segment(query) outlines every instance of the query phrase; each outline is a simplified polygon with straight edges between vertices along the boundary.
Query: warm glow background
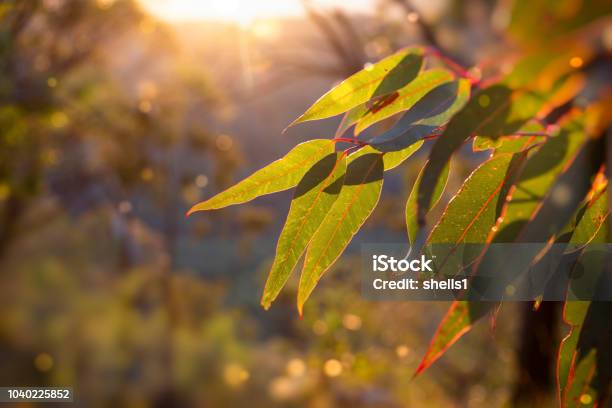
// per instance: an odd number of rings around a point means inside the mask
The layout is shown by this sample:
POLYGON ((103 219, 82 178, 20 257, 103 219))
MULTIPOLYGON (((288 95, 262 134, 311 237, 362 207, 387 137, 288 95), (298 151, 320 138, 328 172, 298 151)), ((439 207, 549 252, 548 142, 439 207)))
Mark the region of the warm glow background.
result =
MULTIPOLYGON (((140 0, 144 7, 154 15, 164 20, 176 22, 210 20, 218 20, 231 21, 243 24, 247 24, 258 18, 297 16, 304 14, 301 0, 260 0, 256 1, 248 0, 163 0, 140 0)), ((335 0, 320 0, 310 3, 324 7, 340 7, 345 10, 358 11, 370 11, 376 0, 353 0, 349 1, 335 0)))
MULTIPOLYGON (((556 394, 551 365, 556 359, 542 354, 559 340, 548 320, 529 325, 532 306, 510 301, 499 310, 494 334, 485 318, 422 375, 412 378, 450 304, 443 302, 371 302, 362 297, 360 243, 407 243, 405 214, 406 200, 428 156, 427 146, 385 176, 384 190, 376 209, 312 295, 300 320, 295 306, 300 275, 297 268, 271 309, 265 312, 259 303, 294 192, 289 190, 231 207, 184 217, 190 206, 215 195, 279 158, 304 141, 334 137, 341 116, 283 129, 339 81, 406 46, 436 45, 444 56, 493 84, 527 51, 536 67, 554 57, 553 69, 591 64, 584 56, 612 50, 612 29, 587 29, 567 38, 564 30, 591 15, 599 20, 609 0, 535 2, 528 0, 23 0, 0 0, 0 311, 0 386, 73 387, 76 406, 277 408, 288 407, 447 407, 480 408, 514 406, 513 398, 526 387, 535 388, 529 367, 548 388, 537 406, 556 406, 556 394), (554 48, 554 34, 563 38, 563 50, 554 48), (582 6, 588 16, 568 17, 582 6), (584 37, 579 53, 569 55, 584 37), (516 14, 511 5, 524 4, 516 14)), ((572 96, 585 84, 586 92, 575 99, 581 107, 598 92, 609 93, 609 61, 601 57, 601 68, 582 71, 553 93, 555 105, 572 96)), ((432 227, 465 179, 488 155, 463 149, 455 156, 444 196, 429 215, 432 227)), ((382 134, 396 124, 397 116, 366 129, 363 139, 382 134)), ((426 69, 443 67, 442 58, 428 58, 426 69)))

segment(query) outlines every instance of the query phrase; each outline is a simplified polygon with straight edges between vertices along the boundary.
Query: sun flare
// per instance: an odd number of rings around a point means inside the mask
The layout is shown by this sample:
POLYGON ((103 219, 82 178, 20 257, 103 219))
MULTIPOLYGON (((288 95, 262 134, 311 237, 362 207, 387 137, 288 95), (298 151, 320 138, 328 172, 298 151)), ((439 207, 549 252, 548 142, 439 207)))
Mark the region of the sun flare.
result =
POLYGON ((252 1, 226 0, 141 0, 144 7, 157 17, 164 20, 176 22, 188 21, 216 20, 237 23, 241 25, 247 25, 259 18, 266 18, 301 14, 302 10, 299 0, 274 0, 252 1))
MULTIPOLYGON (((160 19, 173 22, 213 20, 232 22, 245 26, 258 19, 266 19, 271 18, 303 15, 303 6, 301 0, 174 0, 140 0, 144 8, 160 19)), ((364 10, 371 6, 373 0, 354 0, 349 3, 341 0, 321 0, 314 3, 327 7, 339 7, 354 10, 364 10)))

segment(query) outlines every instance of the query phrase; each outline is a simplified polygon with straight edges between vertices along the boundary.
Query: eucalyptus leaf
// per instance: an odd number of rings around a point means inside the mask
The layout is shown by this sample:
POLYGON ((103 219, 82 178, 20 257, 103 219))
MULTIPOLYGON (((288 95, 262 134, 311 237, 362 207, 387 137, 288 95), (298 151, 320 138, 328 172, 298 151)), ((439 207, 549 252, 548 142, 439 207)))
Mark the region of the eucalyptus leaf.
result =
POLYGON ((263 307, 267 309, 278 295, 302 255, 315 232, 340 194, 346 171, 346 156, 341 153, 332 153, 319 161, 306 173, 296 188, 285 224, 279 238, 274 261, 266 283, 261 303, 263 307))
POLYGON ((464 106, 469 98, 470 90, 469 82, 464 79, 446 83, 432 90, 407 111, 391 129, 379 136, 373 138, 369 141, 377 150, 388 152, 402 149, 435 132, 442 126, 446 124, 451 117, 464 106))
POLYGON ((247 202, 259 196, 289 189, 297 185, 304 175, 317 161, 333 152, 335 147, 333 141, 326 139, 315 139, 299 144, 282 158, 257 171, 242 181, 207 200, 195 205, 188 211, 187 215, 200 211, 217 209, 247 202))
MULTIPOLYGON (((381 99, 371 106, 369 110, 360 118, 355 128, 355 134, 357 135, 367 128, 376 123, 408 109, 412 107, 420 100, 434 89, 438 89, 440 85, 453 81, 453 74, 446 70, 437 68, 423 72, 415 79, 407 85, 396 92, 381 99)), ((444 95, 440 98, 450 98, 452 104, 453 96, 457 94, 450 89, 450 95, 444 95)))
POLYGON ((366 153, 349 162, 341 193, 315 233, 307 250, 301 275, 298 293, 298 309, 301 314, 305 302, 322 276, 338 258, 369 216, 378 202, 382 188, 384 167, 382 155, 371 148, 366 147, 366 153))
MULTIPOLYGON (((417 196, 422 176, 422 169, 415 181, 413 188, 406 203, 405 212, 405 216, 408 236, 410 243, 415 244, 418 230, 418 226, 416 218, 417 206, 417 196)), ((431 203, 431 207, 434 207, 441 197, 447 183, 449 174, 450 167, 449 162, 438 180, 431 203)))
POLYGON ((303 114, 288 126, 291 126, 302 122, 328 118, 343 113, 372 99, 390 94, 405 86, 417 77, 423 64, 423 49, 417 47, 403 50, 361 70, 343 81, 321 97, 303 114))

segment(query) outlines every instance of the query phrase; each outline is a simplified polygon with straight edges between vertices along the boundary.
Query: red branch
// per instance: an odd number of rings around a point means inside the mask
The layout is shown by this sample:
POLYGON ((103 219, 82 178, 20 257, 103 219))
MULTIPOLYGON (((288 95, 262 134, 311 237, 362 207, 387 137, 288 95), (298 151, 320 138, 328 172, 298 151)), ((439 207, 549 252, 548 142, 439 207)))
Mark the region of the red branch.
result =
POLYGON ((425 54, 434 57, 438 59, 446 65, 453 70, 459 75, 467 79, 469 79, 472 84, 476 84, 481 80, 468 73, 470 72, 461 65, 444 54, 437 49, 433 47, 425 47, 425 54))
POLYGON ((355 139, 350 138, 346 138, 339 137, 337 138, 331 139, 336 142, 341 142, 350 143, 355 145, 362 146, 369 145, 369 143, 355 139))

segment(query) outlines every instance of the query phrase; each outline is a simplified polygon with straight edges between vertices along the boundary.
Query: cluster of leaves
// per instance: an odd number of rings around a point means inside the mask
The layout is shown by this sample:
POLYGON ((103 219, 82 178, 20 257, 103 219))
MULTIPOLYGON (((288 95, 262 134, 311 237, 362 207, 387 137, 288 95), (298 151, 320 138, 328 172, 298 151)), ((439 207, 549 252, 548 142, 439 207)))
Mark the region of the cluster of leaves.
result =
MULTIPOLYGON (((451 69, 430 67, 437 54, 426 48, 407 48, 357 72, 325 94, 292 124, 345 114, 334 139, 314 139, 298 145, 285 156, 223 192, 193 207, 188 214, 246 202, 259 196, 295 187, 293 199, 264 291, 262 305, 268 309, 303 256, 297 303, 299 312, 324 273, 331 267, 378 204, 385 172, 398 166, 430 140, 435 140, 406 204, 406 231, 413 246, 438 243, 459 245, 463 243, 548 242, 580 244, 609 241, 603 152, 604 132, 609 125, 607 98, 594 96, 581 108, 572 103, 585 85, 583 68, 594 58, 591 52, 579 47, 569 47, 546 54, 534 53, 517 62, 512 72, 494 81, 480 81, 450 64, 451 69), (446 185, 451 157, 470 140, 474 151, 489 151, 491 156, 472 172, 432 228, 427 228, 427 214, 439 202, 446 185), (365 129, 385 119, 395 123, 381 135, 363 137, 365 129), (343 137, 352 126, 355 135, 343 137)), ((558 374, 562 405, 594 405, 605 399, 610 378, 610 329, 606 320, 609 304, 567 301, 564 318, 572 329, 560 347, 558 374)), ((430 366, 479 319, 500 309, 497 303, 457 301, 450 307, 416 373, 430 366)), ((582 257, 597 256, 584 247, 579 252, 582 257)))
POLYGON ((268 308, 280 292, 302 255, 306 253, 301 276, 298 298, 299 313, 318 281, 340 255, 376 206, 382 189, 384 172, 396 167, 418 150, 429 135, 437 134, 450 117, 464 106, 469 99, 470 83, 468 79, 458 78, 449 70, 438 68, 423 70, 426 49, 412 48, 403 50, 355 74, 324 95, 293 124, 325 118, 346 112, 341 128, 355 125, 355 137, 346 138, 339 136, 333 139, 316 139, 300 144, 279 160, 258 171, 233 187, 193 207, 190 212, 215 209, 246 202, 259 196, 296 187, 285 226, 279 239, 276 256, 262 299, 263 306, 268 308), (401 113, 401 118, 397 124, 384 134, 365 140, 358 139, 357 134, 371 125, 401 113), (336 149, 337 144, 353 144, 346 150, 336 149))

